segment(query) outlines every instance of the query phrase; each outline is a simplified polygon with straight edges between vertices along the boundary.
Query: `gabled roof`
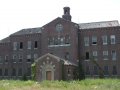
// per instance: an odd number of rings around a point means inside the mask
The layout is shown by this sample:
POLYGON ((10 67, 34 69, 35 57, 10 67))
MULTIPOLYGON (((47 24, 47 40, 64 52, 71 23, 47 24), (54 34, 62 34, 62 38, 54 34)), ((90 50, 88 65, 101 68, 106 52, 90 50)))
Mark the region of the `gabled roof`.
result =
POLYGON ((43 58, 47 56, 49 56, 56 59, 58 61, 62 60, 64 63, 64 65, 69 65, 78 66, 72 62, 69 61, 58 57, 54 55, 47 53, 49 54, 46 54, 40 57, 36 60, 35 61, 37 62, 43 58))
POLYGON ((81 29, 85 29, 96 28, 109 27, 120 26, 118 21, 116 20, 112 21, 105 21, 99 22, 85 23, 79 23, 79 28, 81 29))

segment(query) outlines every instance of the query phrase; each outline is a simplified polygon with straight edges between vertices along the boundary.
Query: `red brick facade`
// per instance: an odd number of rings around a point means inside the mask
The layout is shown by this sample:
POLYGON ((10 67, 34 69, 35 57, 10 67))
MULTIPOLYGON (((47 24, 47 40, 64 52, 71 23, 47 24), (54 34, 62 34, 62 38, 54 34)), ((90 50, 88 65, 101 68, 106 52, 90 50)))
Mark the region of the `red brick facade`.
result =
POLYGON ((35 76, 36 81, 40 81, 50 77, 51 80, 67 80, 74 79, 77 73, 73 73, 76 71, 76 67, 78 63, 77 61, 80 60, 83 66, 84 72, 85 70, 86 77, 98 77, 98 70, 95 66, 96 66, 91 60, 95 54, 96 60, 97 64, 98 63, 105 73, 105 76, 110 77, 120 77, 119 69, 120 67, 119 65, 120 61, 119 62, 120 56, 119 57, 120 49, 120 45, 119 47, 120 42, 119 38, 120 32, 120 28, 118 25, 110 26, 103 27, 104 25, 100 27, 85 28, 81 28, 80 24, 78 24, 71 22, 70 8, 69 7, 65 7, 64 9, 64 13, 63 18, 57 18, 41 27, 35 28, 24 29, 19 31, 0 41, 0 79, 6 78, 9 79, 14 78, 12 79, 17 79, 22 78, 23 75, 26 74, 28 79, 31 78, 30 72, 31 74, 31 72, 30 68, 32 63, 36 60, 36 78, 35 76), (103 36, 105 36, 105 46, 103 43, 103 36), (78 58, 78 52, 80 52, 80 58, 78 58), (115 42, 114 44, 112 43, 111 45, 111 42, 115 42), (87 46, 84 46, 86 42, 87 46), (79 34, 77 33, 80 32, 79 34), (49 66, 44 66, 47 65, 49 66))

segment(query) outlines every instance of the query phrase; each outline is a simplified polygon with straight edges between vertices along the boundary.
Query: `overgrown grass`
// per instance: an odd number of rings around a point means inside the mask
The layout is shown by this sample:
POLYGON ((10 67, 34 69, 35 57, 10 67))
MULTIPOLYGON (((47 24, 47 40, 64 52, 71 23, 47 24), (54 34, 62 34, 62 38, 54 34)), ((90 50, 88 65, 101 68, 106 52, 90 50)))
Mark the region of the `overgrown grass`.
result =
POLYGON ((48 81, 44 80, 46 81, 42 81, 38 83, 36 83, 35 81, 27 80, 29 81, 13 80, 0 80, 0 90, 120 90, 120 79, 115 78, 113 79, 109 78, 105 79, 93 79, 87 78, 87 79, 80 81, 76 80, 66 81, 48 81))

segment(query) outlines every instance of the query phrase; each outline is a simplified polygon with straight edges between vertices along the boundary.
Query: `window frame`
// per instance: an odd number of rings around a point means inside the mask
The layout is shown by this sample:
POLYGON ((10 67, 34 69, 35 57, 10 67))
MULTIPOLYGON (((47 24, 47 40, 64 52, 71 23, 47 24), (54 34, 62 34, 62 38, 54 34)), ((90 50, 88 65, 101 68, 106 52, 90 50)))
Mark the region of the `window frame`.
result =
POLYGON ((105 35, 103 36, 102 37, 103 45, 107 45, 107 36, 105 35))
POLYGON ((85 46, 89 46, 89 37, 84 37, 84 42, 85 46))
POLYGON ((92 45, 97 45, 97 36, 92 36, 92 45))
POLYGON ((110 36, 111 44, 115 44, 115 35, 112 35, 110 36))
POLYGON ((108 60, 108 51, 103 51, 103 60, 108 60), (106 57, 107 57, 107 58, 106 59, 106 57))

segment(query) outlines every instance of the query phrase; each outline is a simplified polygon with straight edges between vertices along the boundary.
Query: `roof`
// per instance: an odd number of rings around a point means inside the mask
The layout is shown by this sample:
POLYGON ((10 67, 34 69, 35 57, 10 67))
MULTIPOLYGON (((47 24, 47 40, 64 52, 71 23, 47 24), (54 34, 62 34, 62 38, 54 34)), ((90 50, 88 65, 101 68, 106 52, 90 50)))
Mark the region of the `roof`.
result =
POLYGON ((64 59, 60 58, 59 57, 48 53, 49 54, 46 54, 40 57, 36 60, 35 61, 37 62, 41 59, 47 56, 49 56, 53 58, 57 59, 57 61, 61 61, 60 60, 64 61, 64 65, 71 65, 76 66, 78 65, 74 63, 64 59))
POLYGON ((30 34, 37 33, 41 33, 41 28, 39 27, 37 28, 33 28, 23 29, 12 34, 10 35, 19 35, 30 34))
POLYGON ((116 20, 112 21, 107 21, 99 22, 85 23, 79 23, 79 28, 82 29, 96 28, 107 27, 109 27, 120 26, 118 21, 116 20))
MULTIPOLYGON (((28 34, 41 33, 41 28, 39 27, 37 28, 29 28, 20 30, 10 35, 21 35, 28 34)), ((0 39, 0 43, 7 42, 11 39, 10 38, 9 36, 5 38, 1 40, 0 39)))

